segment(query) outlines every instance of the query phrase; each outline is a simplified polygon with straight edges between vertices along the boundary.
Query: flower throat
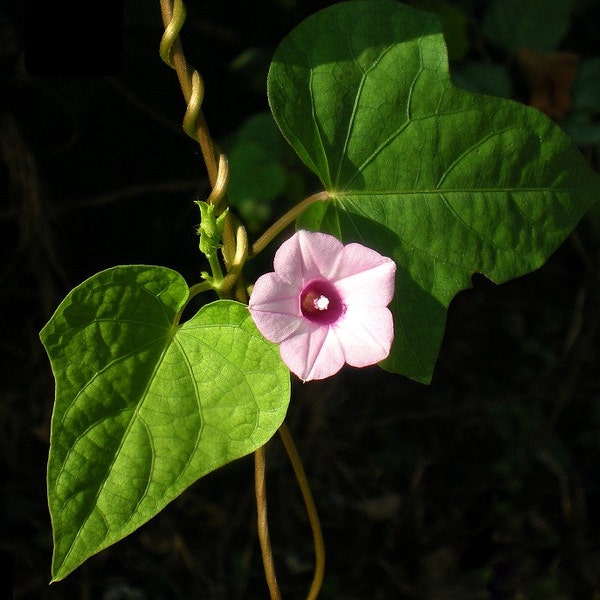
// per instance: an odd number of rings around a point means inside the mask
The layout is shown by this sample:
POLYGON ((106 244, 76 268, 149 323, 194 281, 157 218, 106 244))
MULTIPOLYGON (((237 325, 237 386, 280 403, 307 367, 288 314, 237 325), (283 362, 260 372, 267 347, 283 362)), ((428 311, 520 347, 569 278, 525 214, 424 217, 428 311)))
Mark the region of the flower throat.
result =
POLYGON ((312 321, 322 324, 333 324, 340 318, 344 311, 345 307, 338 292, 332 284, 325 280, 313 280, 305 286, 300 295, 300 305, 303 316, 312 321))

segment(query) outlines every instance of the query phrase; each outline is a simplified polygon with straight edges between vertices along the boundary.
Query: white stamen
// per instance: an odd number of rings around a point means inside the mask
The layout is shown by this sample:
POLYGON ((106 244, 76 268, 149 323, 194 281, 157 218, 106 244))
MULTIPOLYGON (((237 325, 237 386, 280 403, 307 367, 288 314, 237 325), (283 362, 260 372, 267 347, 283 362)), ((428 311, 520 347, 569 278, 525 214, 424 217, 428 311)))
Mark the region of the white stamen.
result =
POLYGON ((321 295, 316 299, 314 300, 313 304, 316 309, 321 311, 323 310, 327 310, 329 305, 329 300, 326 296, 322 295, 321 295))

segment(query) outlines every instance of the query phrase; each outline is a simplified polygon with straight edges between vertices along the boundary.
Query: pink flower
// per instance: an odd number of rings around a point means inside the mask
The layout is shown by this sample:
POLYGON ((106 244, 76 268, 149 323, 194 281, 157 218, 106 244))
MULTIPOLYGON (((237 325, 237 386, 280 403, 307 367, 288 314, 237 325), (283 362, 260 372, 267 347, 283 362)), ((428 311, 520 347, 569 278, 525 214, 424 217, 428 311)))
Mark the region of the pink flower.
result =
POLYGON ((355 367, 363 367, 377 363, 388 356, 393 338, 393 322, 391 313, 387 307, 393 296, 396 265, 392 260, 356 242, 345 245, 331 235, 300 230, 280 246, 274 257, 274 271, 261 276, 256 282, 249 301, 250 312, 259 330, 265 338, 280 345, 281 357, 290 370, 304 381, 326 378, 338 372, 345 363, 355 367))

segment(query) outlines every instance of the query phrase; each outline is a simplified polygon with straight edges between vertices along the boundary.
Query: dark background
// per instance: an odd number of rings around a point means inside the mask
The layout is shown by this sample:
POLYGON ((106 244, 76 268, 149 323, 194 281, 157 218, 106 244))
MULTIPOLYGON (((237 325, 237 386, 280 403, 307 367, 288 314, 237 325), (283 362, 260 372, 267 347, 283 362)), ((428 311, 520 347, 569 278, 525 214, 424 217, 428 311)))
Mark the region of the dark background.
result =
MULTIPOLYGON (((600 242, 596 218, 588 217, 540 271, 498 287, 475 276, 472 289, 457 295, 449 310, 447 330, 433 382, 427 387, 373 367, 362 371, 347 369, 331 380, 296 386, 287 421, 297 441, 321 516, 328 558, 322 599, 600 599, 600 338, 600 242)), ((158 2, 124 0, 122 47, 100 65, 107 73, 87 73, 81 60, 61 66, 85 71, 68 74, 49 71, 39 48, 53 38, 36 22, 39 38, 26 37, 28 15, 20 4, 0 9, 0 242, 1 246, 0 419, 0 559, 8 570, 0 587, 21 600, 262 599, 268 597, 256 538, 252 457, 239 460, 204 478, 133 535, 91 559, 63 581, 49 586, 52 543, 44 482, 54 381, 37 334, 66 293, 88 276, 113 265, 135 263, 159 264, 177 269, 193 284, 202 268, 194 230, 199 218, 192 200, 205 198, 209 191, 199 148, 180 131, 184 105, 175 74, 157 55, 162 29, 158 2), (27 64, 25 51, 39 53, 27 64)), ((275 0, 190 2, 182 39, 188 60, 201 71, 207 88, 203 109, 214 137, 228 147, 246 119, 267 109, 265 79, 268 60, 281 38, 305 17, 333 2, 275 0)), ((539 105, 562 125, 571 117, 570 93, 579 61, 599 56, 600 9, 597 2, 576 2, 567 33, 532 75, 531 64, 485 38, 486 2, 427 3, 443 13, 455 70, 472 57, 502 69, 514 99, 539 105)), ((278 438, 267 447, 271 534, 283 598, 304 598, 312 577, 312 541, 300 495, 278 438)), ((253 199, 262 228, 295 199, 316 190, 312 178, 288 155, 281 161, 295 192, 271 200, 253 199)), ((599 139, 581 149, 597 170, 599 139)), ((268 269, 269 253, 255 269, 268 269)), ((494 84, 482 74, 481 87, 494 84)))

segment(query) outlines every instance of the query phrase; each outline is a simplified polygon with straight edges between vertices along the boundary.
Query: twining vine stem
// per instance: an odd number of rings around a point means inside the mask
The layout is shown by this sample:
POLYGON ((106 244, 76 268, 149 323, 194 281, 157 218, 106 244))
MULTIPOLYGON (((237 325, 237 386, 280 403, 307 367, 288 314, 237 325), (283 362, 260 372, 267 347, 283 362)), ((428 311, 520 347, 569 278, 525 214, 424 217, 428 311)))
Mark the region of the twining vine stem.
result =
MULTIPOLYGON (((175 69, 187 107, 183 121, 183 130, 199 143, 208 174, 209 181, 212 189, 207 202, 216 206, 218 212, 224 210, 226 203, 225 197, 229 176, 227 157, 217 149, 213 141, 201 107, 204 96, 204 84, 200 73, 187 63, 179 36, 186 17, 186 9, 182 0, 160 0, 162 17, 165 29, 160 45, 160 56, 166 64, 175 69)), ((320 200, 326 200, 329 196, 327 192, 322 191, 307 198, 296 205, 273 224, 252 246, 244 255, 244 259, 251 258, 260 252, 282 231, 289 225, 311 204, 320 200)), ((236 250, 233 220, 228 217, 224 232, 223 255, 227 268, 232 264, 236 250)), ((242 264, 237 263, 237 271, 241 271, 242 264)))
POLYGON ((284 422, 279 429, 279 433, 291 463, 305 503, 314 541, 315 561, 316 565, 312 583, 306 600, 315 600, 318 596, 323 582, 325 567, 325 547, 320 522, 314 501, 304 469, 303 465, 287 425, 284 422))
MULTIPOLYGON (((204 96, 204 84, 200 73, 187 64, 179 36, 186 17, 186 11, 183 0, 160 0, 162 18, 165 29, 160 45, 160 55, 164 62, 175 70, 187 106, 183 121, 183 128, 186 134, 198 141, 206 167, 211 190, 207 203, 213 205, 218 215, 227 209, 226 193, 229 177, 229 170, 226 156, 218 150, 211 136, 201 107, 204 96)), ((213 288, 221 297, 233 297, 242 302, 247 302, 247 296, 240 277, 245 261, 259 253, 312 203, 328 199, 329 195, 325 192, 320 192, 307 198, 295 206, 277 221, 250 247, 245 226, 229 211, 226 216, 222 239, 222 252, 227 274, 219 279, 217 288, 208 281, 203 281, 191 287, 189 298, 213 288)), ((315 549, 315 574, 306 600, 315 600, 320 592, 324 574, 325 556, 324 545, 319 519, 302 463, 287 426, 282 423, 279 433, 290 460, 304 500, 312 531, 315 549)), ((266 469, 265 450, 264 446, 255 451, 255 487, 258 533, 266 578, 271 600, 282 600, 277 581, 268 527, 265 473, 266 469)))
POLYGON ((217 154, 205 119, 201 109, 204 92, 204 87, 202 79, 198 71, 190 67, 185 58, 179 35, 186 18, 186 9, 182 0, 160 0, 162 18, 165 29, 160 45, 160 55, 163 60, 176 71, 187 108, 184 118, 184 131, 199 142, 200 147, 207 170, 210 184, 214 188, 219 172, 217 154))

